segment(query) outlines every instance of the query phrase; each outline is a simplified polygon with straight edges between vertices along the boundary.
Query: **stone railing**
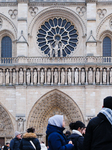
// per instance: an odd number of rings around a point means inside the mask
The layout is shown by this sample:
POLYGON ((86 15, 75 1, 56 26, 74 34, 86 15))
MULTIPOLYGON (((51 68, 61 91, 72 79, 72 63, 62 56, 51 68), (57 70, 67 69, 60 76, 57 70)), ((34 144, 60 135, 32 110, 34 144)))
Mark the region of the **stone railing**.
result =
POLYGON ((107 64, 112 63, 112 57, 107 57, 95 56, 97 57, 93 56, 85 56, 87 57, 81 56, 83 57, 79 56, 81 57, 19 57, 5 58, 1 58, 0 60, 0 64, 18 64, 22 63, 22 64, 24 63, 25 64, 29 63, 27 64, 42 64, 40 63, 45 64, 43 63, 52 64, 67 64, 65 63, 69 64, 67 63, 79 64, 83 64, 92 63, 96 64, 109 63, 107 64))
POLYGON ((102 65, 104 66, 98 65, 86 65, 88 66, 82 65, 66 65, 57 65, 57 68, 56 65, 45 66, 39 65, 38 66, 34 65, 22 65, 2 66, 1 64, 0 69, 0 85, 2 86, 9 85, 7 86, 18 85, 37 86, 42 86, 46 85, 50 86, 55 85, 55 86, 64 85, 72 86, 79 85, 112 85, 112 66, 102 65))

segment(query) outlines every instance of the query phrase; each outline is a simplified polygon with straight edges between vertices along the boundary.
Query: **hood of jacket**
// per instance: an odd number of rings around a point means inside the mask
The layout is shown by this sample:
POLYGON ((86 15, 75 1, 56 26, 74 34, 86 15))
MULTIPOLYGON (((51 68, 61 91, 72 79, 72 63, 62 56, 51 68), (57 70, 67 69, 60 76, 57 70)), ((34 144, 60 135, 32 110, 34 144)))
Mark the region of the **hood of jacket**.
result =
POLYGON ((57 133, 63 134, 63 130, 66 128, 61 127, 53 126, 55 125, 48 124, 46 132, 47 135, 49 135, 54 132, 59 132, 57 133))
POLYGON ((25 139, 37 138, 37 137, 35 133, 30 133, 32 132, 28 133, 25 133, 23 136, 24 140, 25 139))

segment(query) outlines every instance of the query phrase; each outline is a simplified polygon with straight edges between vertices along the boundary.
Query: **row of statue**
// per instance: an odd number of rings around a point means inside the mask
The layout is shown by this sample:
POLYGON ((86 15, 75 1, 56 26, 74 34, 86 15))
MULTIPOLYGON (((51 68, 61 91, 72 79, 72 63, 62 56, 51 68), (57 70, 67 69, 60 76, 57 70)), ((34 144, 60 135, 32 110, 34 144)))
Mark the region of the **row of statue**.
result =
POLYGON ((101 71, 98 67, 94 72, 92 68, 89 68, 86 72, 84 68, 82 68, 79 72, 79 69, 78 68, 74 68, 74 70, 70 68, 68 68, 65 72, 65 69, 64 68, 59 71, 56 67, 52 72, 51 69, 47 69, 45 72, 45 69, 41 68, 38 72, 37 68, 32 71, 29 69, 28 68, 25 72, 21 67, 17 72, 16 69, 13 69, 10 73, 9 69, 7 69, 3 72, 2 68, 1 70, 0 68, 0 85, 14 85, 18 84, 23 85, 21 84, 33 85, 42 84, 40 85, 47 84, 62 84, 62 85, 66 84, 70 85, 71 84, 102 84, 107 84, 108 81, 110 85, 111 83, 112 85, 112 69, 111 67, 108 74, 106 67, 101 71))

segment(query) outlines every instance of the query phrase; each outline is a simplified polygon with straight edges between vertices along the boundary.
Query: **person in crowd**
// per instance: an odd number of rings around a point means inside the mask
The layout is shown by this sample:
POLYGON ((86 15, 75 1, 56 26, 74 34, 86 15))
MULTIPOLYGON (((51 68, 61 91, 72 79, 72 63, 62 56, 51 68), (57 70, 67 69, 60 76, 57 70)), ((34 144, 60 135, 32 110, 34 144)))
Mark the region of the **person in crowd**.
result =
POLYGON ((41 150, 47 150, 47 148, 44 142, 42 140, 41 145, 41 150))
POLYGON ((15 134, 15 138, 11 140, 10 145, 10 150, 20 150, 19 147, 21 140, 21 133, 18 131, 16 131, 15 134))
POLYGON ((3 149, 4 150, 9 150, 10 144, 8 143, 7 142, 3 149))
POLYGON ((83 150, 83 143, 84 139, 83 134, 84 131, 83 131, 85 128, 85 124, 84 123, 80 121, 75 121, 77 122, 70 123, 69 126, 72 131, 72 134, 67 138, 69 139, 73 142, 75 150, 83 150))
POLYGON ((31 128, 28 128, 26 133, 24 134, 19 147, 20 149, 21 150, 40 150, 41 148, 39 140, 38 141, 37 137, 35 133, 34 134, 35 130, 32 126, 31 128))
POLYGON ((70 131, 66 131, 65 134, 66 138, 68 139, 68 138, 71 134, 71 132, 70 131))
POLYGON ((0 145, 0 150, 2 149, 1 143, 0 145))
POLYGON ((68 142, 64 134, 63 133, 64 128, 65 130, 64 126, 65 128, 65 123, 63 117, 63 115, 54 115, 54 116, 49 118, 48 123, 46 134, 48 135, 48 140, 49 150, 72 150, 73 146, 72 141, 70 141, 68 142))
POLYGON ((94 118, 90 120, 90 121, 87 126, 85 135, 84 140, 84 150, 112 150, 112 96, 107 96, 109 97, 104 98, 103 102, 103 106, 101 110, 97 116, 97 117, 94 118))

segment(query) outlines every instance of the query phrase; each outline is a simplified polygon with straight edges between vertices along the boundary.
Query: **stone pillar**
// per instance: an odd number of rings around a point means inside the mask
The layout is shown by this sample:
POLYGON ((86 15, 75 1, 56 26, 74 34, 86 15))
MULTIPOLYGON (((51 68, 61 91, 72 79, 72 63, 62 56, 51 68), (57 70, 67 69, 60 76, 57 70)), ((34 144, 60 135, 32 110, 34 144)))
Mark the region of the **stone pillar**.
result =
POLYGON ((45 83, 44 84, 46 85, 47 73, 47 69, 45 67, 45 83))
POLYGON ((31 85, 33 85, 33 68, 31 68, 31 85))
POLYGON ((38 85, 40 85, 40 68, 38 68, 38 85))
POLYGON ((16 68, 16 85, 18 85, 18 68, 16 68))
POLYGON ((60 85, 60 67, 58 70, 58 85, 60 85))
POLYGON ((93 85, 97 84, 95 82, 95 74, 96 68, 94 66, 93 71, 93 85))
POLYGON ((10 76, 9 85, 12 85, 12 69, 10 69, 10 76))
POLYGON ((22 84, 26 85, 26 68, 24 68, 24 83, 22 84))
POLYGON ((67 68, 65 68, 65 85, 67 85, 67 68))
POLYGON ((3 85, 5 85, 5 69, 3 69, 3 85))
POLYGON ((109 85, 109 71, 110 71, 108 66, 107 71, 107 85, 109 85))
POLYGON ((79 68, 79 85, 81 85, 81 68, 79 68))
POLYGON ((102 68, 100 68, 100 85, 102 85, 102 68))
POLYGON ((51 70, 51 76, 52 74, 51 81, 51 85, 53 85, 53 81, 54 83, 53 78, 54 74, 53 73, 53 67, 51 70))
POLYGON ((74 85, 74 68, 72 68, 72 85, 74 85))
POLYGON ((86 74, 86 85, 88 85, 88 68, 85 69, 86 73, 85 76, 86 74))

